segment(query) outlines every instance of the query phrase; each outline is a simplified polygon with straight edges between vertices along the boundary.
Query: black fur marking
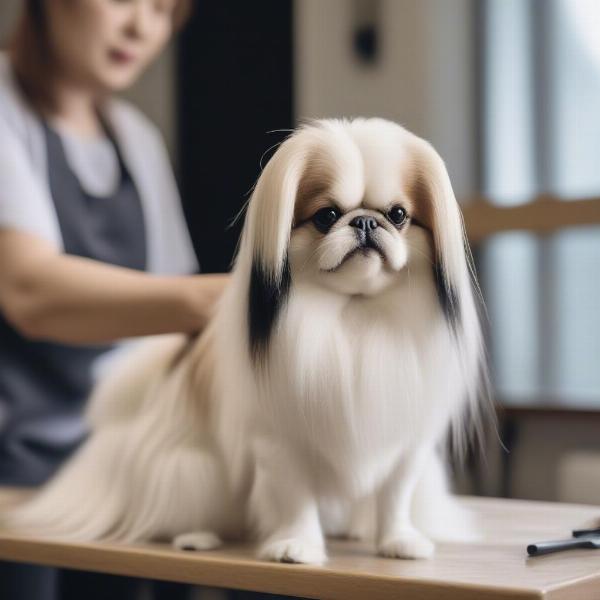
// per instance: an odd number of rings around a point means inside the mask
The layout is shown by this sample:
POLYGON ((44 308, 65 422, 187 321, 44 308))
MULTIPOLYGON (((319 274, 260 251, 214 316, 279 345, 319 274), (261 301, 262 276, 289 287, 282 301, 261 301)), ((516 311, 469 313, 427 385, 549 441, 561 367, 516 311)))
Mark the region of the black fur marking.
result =
POLYGON ((446 319, 455 333, 460 325, 460 304, 458 295, 455 289, 448 280, 446 275, 440 264, 437 261, 434 266, 434 277, 439 300, 446 319))
POLYGON ((255 362, 259 362, 264 359, 272 331, 278 316, 288 296, 291 280, 289 264, 286 258, 283 268, 280 282, 278 286, 268 277, 263 268, 256 260, 253 261, 251 275, 249 294, 249 312, 248 316, 250 353, 255 362))

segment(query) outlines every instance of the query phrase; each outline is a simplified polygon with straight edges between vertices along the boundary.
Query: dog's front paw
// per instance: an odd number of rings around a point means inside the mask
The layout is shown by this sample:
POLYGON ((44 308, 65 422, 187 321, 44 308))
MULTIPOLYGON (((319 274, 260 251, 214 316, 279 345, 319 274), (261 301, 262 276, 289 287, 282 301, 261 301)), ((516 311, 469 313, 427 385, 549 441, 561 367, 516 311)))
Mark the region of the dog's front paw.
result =
POLYGON ((378 554, 385 557, 407 559, 418 559, 429 558, 434 555, 435 547, 432 541, 416 530, 412 530, 384 540, 378 544, 378 554))
POLYGON ((327 559, 325 551, 322 545, 311 543, 299 538, 288 538, 286 539, 269 541, 263 544, 259 551, 259 557, 265 560, 287 563, 298 563, 319 565, 324 563, 327 559))

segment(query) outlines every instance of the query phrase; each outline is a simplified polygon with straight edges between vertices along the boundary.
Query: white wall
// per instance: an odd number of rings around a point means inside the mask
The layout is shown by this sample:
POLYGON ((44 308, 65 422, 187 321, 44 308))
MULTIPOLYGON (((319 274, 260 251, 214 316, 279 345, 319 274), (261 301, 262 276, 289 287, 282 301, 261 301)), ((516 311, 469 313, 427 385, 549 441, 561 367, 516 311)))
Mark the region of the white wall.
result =
POLYGON ((380 61, 373 66, 366 66, 357 60, 353 54, 351 37, 356 3, 352 0, 295 0, 296 117, 379 116, 395 120, 433 143, 447 163, 456 193, 459 198, 469 197, 474 190, 475 174, 475 124, 472 37, 472 3, 468 0, 453 0, 447 3, 436 0, 380 0, 379 20, 380 42, 380 61))

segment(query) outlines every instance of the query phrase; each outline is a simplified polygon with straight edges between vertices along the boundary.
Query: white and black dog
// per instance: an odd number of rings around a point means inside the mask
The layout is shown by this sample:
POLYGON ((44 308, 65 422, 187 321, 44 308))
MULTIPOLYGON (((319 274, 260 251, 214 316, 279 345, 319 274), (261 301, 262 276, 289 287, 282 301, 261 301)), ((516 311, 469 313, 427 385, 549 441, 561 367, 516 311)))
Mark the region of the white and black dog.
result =
POLYGON ((475 414, 484 367, 482 342, 469 257, 465 244, 461 216, 443 161, 428 143, 393 123, 381 119, 322 120, 298 129, 282 144, 264 170, 251 198, 232 279, 209 327, 196 341, 169 335, 142 347, 94 392, 89 413, 92 433, 80 451, 33 500, 10 515, 9 521, 20 529, 87 540, 105 538, 129 541, 171 538, 179 548, 212 549, 224 539, 252 536, 259 540, 259 556, 275 561, 321 563, 326 559, 325 533, 357 533, 366 514, 374 523, 378 553, 397 558, 429 557, 435 549, 431 539, 472 535, 448 491, 436 448, 451 426, 460 438, 466 413, 475 414))

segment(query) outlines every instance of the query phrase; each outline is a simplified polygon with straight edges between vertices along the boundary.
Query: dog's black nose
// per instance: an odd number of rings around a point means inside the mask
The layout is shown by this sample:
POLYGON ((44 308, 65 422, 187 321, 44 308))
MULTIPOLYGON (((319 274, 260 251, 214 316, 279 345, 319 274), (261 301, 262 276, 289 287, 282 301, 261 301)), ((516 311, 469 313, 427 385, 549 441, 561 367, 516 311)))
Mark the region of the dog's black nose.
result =
POLYGON ((350 226, 354 227, 362 231, 367 232, 375 229, 378 227, 378 223, 376 219, 372 217, 368 216, 357 216, 350 222, 350 226))

